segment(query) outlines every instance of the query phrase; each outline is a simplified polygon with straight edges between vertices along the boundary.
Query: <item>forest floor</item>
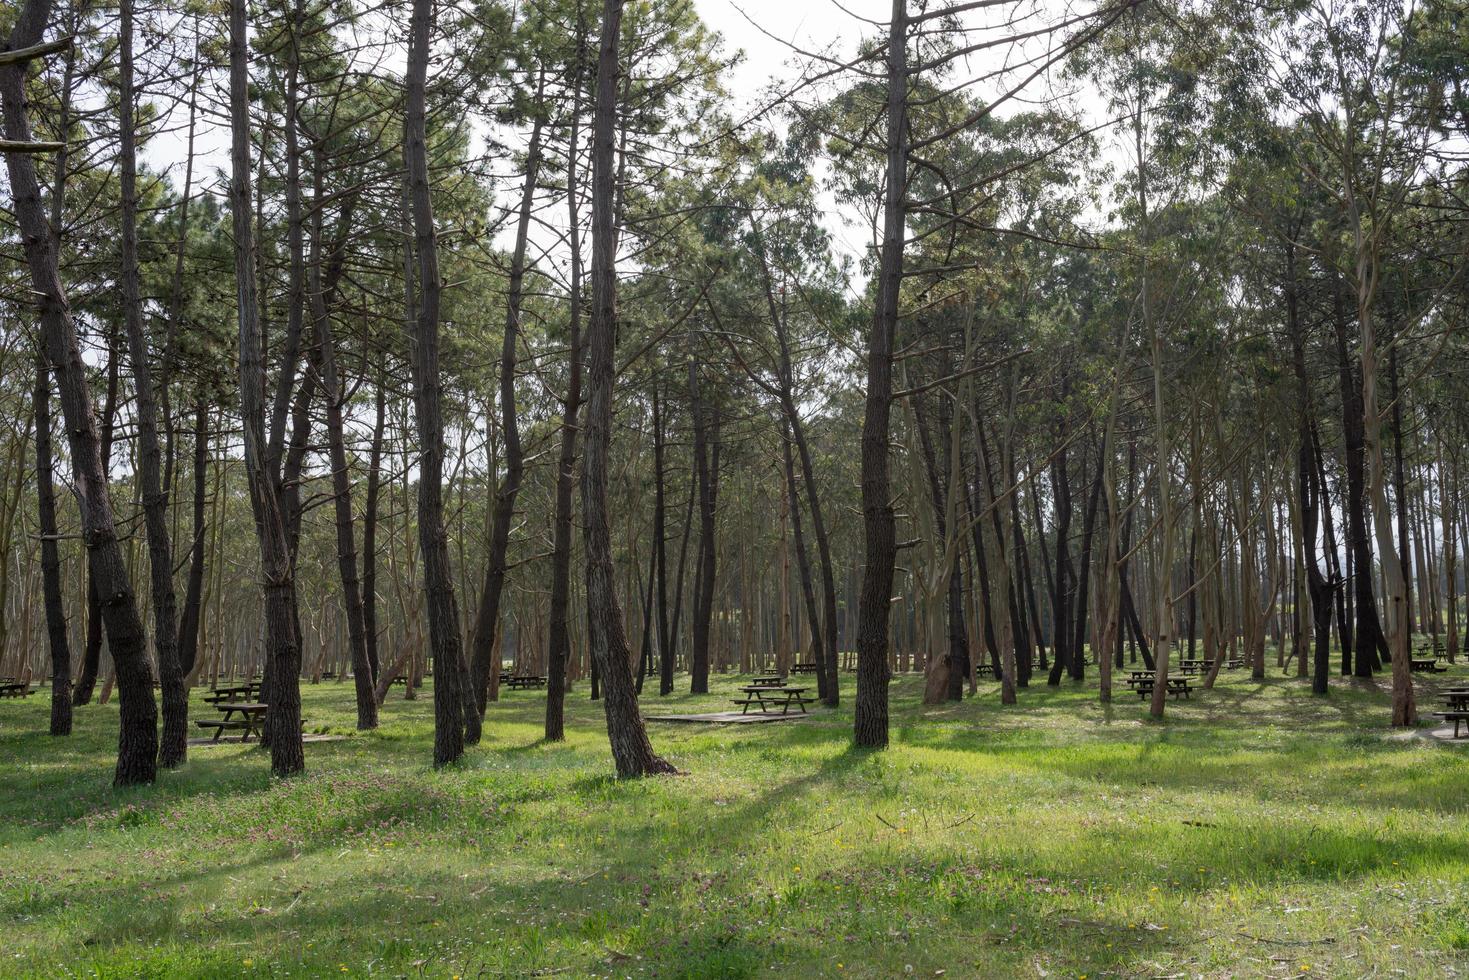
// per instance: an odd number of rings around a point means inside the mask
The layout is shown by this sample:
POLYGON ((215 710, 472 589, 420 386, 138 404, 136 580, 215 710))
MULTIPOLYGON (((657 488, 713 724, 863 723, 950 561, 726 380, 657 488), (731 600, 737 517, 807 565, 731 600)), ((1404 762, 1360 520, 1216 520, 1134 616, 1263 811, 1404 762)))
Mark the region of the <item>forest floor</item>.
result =
MULTIPOLYGON (((513 692, 489 709, 485 742, 449 771, 432 771, 430 692, 408 702, 395 687, 376 733, 355 735, 352 686, 331 681, 303 689, 309 728, 352 737, 308 746, 306 776, 274 781, 260 749, 235 744, 191 749, 188 765, 147 789, 111 790, 117 704, 79 709, 73 738, 46 736, 47 692, 0 709, 0 976, 451 976, 928 977, 1469 977, 1469 744, 1392 737, 1385 691, 1341 682, 1322 700, 1294 677, 1252 682, 1243 670, 1222 675, 1217 689, 1169 706, 1165 724, 1147 722, 1145 706, 1124 689, 1110 708, 1097 703, 1094 670, 1086 685, 1022 690, 1020 706, 1002 710, 993 682, 960 706, 922 707, 917 676, 893 683, 892 747, 880 753, 850 747, 852 676, 843 675, 844 707, 792 725, 650 725, 654 744, 688 775, 624 783, 613 780, 600 707, 579 683, 568 704, 569 742, 552 746, 539 740, 544 692, 513 692)), ((710 697, 644 697, 649 713, 722 710, 738 680, 724 677, 710 697)), ((1434 710, 1426 690, 1469 678, 1463 666, 1421 684, 1423 713, 1434 710)))

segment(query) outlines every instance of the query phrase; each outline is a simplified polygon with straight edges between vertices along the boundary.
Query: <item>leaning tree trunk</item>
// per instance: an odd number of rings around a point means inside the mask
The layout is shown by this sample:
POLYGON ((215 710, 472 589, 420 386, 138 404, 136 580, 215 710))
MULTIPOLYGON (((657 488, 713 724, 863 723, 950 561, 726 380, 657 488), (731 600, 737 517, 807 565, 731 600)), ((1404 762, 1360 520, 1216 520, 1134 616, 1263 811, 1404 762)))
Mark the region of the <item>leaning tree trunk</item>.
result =
POLYGON ((613 356, 617 318, 614 159, 615 126, 618 113, 617 82, 623 0, 604 0, 593 123, 592 170, 592 310, 587 332, 587 408, 584 424, 584 450, 581 482, 589 636, 592 658, 600 673, 607 730, 618 776, 623 778, 676 772, 673 766, 655 754, 647 735, 634 690, 622 611, 616 593, 607 494, 614 374, 613 356))
POLYGON ((294 618, 294 581, 281 502, 268 468, 264 412, 264 365, 251 207, 251 175, 246 17, 244 0, 235 0, 230 9, 231 212, 234 235, 243 440, 246 473, 255 517, 263 584, 266 649, 265 670, 269 685, 266 725, 273 774, 287 776, 304 771, 304 754, 301 737, 299 679, 301 653, 294 618))
MULTIPOLYGON (((321 270, 322 213, 319 207, 313 219, 311 270, 311 315, 315 325, 314 363, 317 367, 326 410, 328 445, 331 473, 339 575, 341 582, 356 700, 358 730, 369 730, 378 727, 375 675, 368 655, 352 508, 352 487, 345 447, 343 406, 346 396, 340 376, 328 307, 328 297, 334 295, 344 267, 347 236, 350 232, 355 200, 349 196, 344 204, 340 224, 324 276, 321 270)), ((321 171, 317 167, 315 200, 324 200, 321 171)))
POLYGON ((418 307, 412 346, 412 372, 420 450, 418 494, 418 518, 431 647, 434 659, 435 767, 454 762, 464 753, 465 670, 459 628, 459 617, 443 519, 442 492, 444 447, 439 369, 439 312, 441 292, 426 143, 426 78, 433 21, 433 0, 413 0, 406 85, 405 150, 418 268, 418 307))
POLYGON ((907 174, 907 0, 893 0, 887 51, 886 185, 878 291, 867 354, 867 387, 861 445, 861 494, 864 528, 864 565, 859 610, 857 684, 854 718, 854 741, 857 746, 886 747, 888 740, 888 685, 891 677, 887 657, 889 616, 896 555, 895 520, 889 474, 889 442, 892 388, 892 354, 903 268, 904 220, 907 174))
MULTIPOLYGON (((155 780, 158 748, 157 711, 143 625, 115 528, 107 476, 101 460, 98 432, 87 384, 87 371, 59 272, 55 244, 46 217, 31 155, 13 150, 5 155, 13 202, 13 211, 28 265, 44 350, 57 380, 74 471, 74 493, 81 515, 82 533, 116 671, 120 705, 119 751, 114 778, 115 785, 146 784, 155 780)), ((21 144, 31 142, 25 88, 28 57, 0 66, 0 99, 6 140, 21 144)), ((50 0, 26 0, 19 12, 4 50, 15 51, 39 46, 49 16, 50 0)))

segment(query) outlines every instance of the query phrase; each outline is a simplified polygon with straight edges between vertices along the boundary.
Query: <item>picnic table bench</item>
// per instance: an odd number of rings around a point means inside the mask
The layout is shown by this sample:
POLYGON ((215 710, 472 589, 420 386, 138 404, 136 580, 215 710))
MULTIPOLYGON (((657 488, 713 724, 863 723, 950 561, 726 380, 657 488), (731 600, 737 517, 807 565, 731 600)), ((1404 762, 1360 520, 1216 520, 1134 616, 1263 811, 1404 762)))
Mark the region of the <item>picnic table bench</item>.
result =
POLYGON ((0 698, 25 698, 34 693, 29 684, 11 679, 0 681, 0 698))
POLYGON ((814 674, 818 672, 818 664, 814 663, 794 663, 789 668, 791 673, 802 674, 814 674))
MULTIPOLYGON (((214 730, 212 741, 217 742, 226 730, 243 730, 242 742, 248 742, 252 733, 259 738, 269 706, 265 703, 232 701, 216 703, 215 708, 222 713, 223 717, 219 719, 201 719, 196 721, 196 725, 201 728, 214 730)), ((303 729, 307 721, 303 718, 301 722, 303 729)))
POLYGON ((242 742, 248 742, 252 733, 259 737, 262 723, 268 708, 267 704, 256 702, 226 701, 215 704, 216 709, 222 713, 223 717, 219 719, 201 719, 196 721, 197 726, 204 729, 214 729, 213 741, 217 743, 225 730, 242 729, 243 733, 242 742))
MULTIPOLYGON (((1180 697, 1189 698, 1192 690, 1186 677, 1175 678, 1171 677, 1167 680, 1168 693, 1176 698, 1180 697)), ((1155 677, 1137 678, 1134 687, 1142 700, 1151 695, 1155 687, 1155 677)))
POLYGON ((777 675, 764 675, 751 678, 751 685, 761 687, 777 687, 784 686, 785 680, 777 675))
POLYGON ((977 677, 984 677, 993 676, 997 678, 999 676, 995 670, 993 664, 986 662, 975 663, 974 671, 977 677))
POLYGON ((1448 700, 1448 706, 1446 711, 1432 712, 1435 716, 1454 723, 1454 732, 1453 736, 1456 740, 1460 737, 1461 727, 1465 729, 1465 734, 1469 736, 1469 693, 1456 700, 1448 700))
POLYGON ((546 687, 547 677, 536 675, 513 675, 506 677, 502 677, 502 683, 511 690, 532 689, 546 687))
POLYGON ((732 703, 742 706, 741 714, 747 713, 750 706, 758 706, 763 714, 770 708, 780 706, 782 714, 787 714, 792 705, 799 707, 802 713, 806 713, 806 705, 815 702, 816 698, 808 698, 804 695, 810 688, 804 687, 757 685, 752 684, 741 688, 745 695, 744 699, 734 699, 732 703))

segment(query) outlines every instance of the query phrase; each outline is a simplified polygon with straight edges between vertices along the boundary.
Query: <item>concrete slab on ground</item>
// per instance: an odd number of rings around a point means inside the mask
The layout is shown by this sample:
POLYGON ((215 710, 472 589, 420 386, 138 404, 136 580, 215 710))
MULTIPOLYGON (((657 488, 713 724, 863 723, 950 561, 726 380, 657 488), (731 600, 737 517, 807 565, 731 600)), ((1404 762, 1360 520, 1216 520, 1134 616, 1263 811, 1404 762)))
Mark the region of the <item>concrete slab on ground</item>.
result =
MULTIPOLYGON (((244 743, 240 735, 225 736, 216 741, 211 738, 192 738, 188 740, 189 747, 202 747, 245 744, 258 745, 258 738, 252 738, 249 743, 244 743)), ((304 744, 344 740, 349 736, 325 734, 304 734, 302 738, 304 744)))
POLYGON ((746 714, 730 711, 699 714, 660 715, 647 715, 647 721, 654 721, 678 723, 741 724, 749 724, 800 720, 811 715, 799 713, 786 714, 766 713, 752 713, 746 714))

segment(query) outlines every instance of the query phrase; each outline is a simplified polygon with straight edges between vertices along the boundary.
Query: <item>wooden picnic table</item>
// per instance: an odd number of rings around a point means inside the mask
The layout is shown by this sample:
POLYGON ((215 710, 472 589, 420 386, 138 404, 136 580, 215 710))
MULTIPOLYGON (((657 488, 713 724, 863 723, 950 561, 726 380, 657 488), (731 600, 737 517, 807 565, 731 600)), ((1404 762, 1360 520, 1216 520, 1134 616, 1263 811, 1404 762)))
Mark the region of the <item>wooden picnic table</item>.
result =
MULTIPOLYGON (((1189 698, 1192 690, 1187 679, 1182 677, 1177 678, 1171 677, 1167 681, 1168 693, 1176 698, 1180 697, 1189 698)), ((1152 694, 1156 684, 1155 678, 1138 678, 1134 686, 1140 698, 1145 698, 1152 694)))
POLYGON ((34 693, 29 683, 9 679, 0 682, 0 698, 25 698, 34 693))
POLYGON ((1429 672, 1434 673, 1447 671, 1448 667, 1439 665, 1436 657, 1416 658, 1410 658, 1410 668, 1412 672, 1429 672))
POLYGON ((502 683, 512 690, 535 689, 546 686, 547 678, 539 675, 514 675, 502 679, 502 683))
POLYGON ((245 700, 254 697, 258 697, 264 687, 258 680, 242 684, 216 687, 204 694, 203 698, 207 703, 215 704, 225 701, 245 700))
POLYGON ((743 699, 736 699, 732 702, 742 706, 742 714, 746 713, 751 705, 759 706, 761 713, 766 713, 768 709, 777 706, 781 707, 781 713, 786 714, 792 705, 799 707, 802 713, 806 713, 806 704, 814 703, 815 699, 803 696, 811 689, 801 686, 770 686, 753 684, 740 688, 747 696, 743 699))
POLYGON ((779 687, 784 685, 784 679, 777 675, 767 675, 765 676, 756 676, 751 679, 751 685, 761 687, 779 687))
POLYGON ((1439 695, 1445 703, 1446 710, 1432 713, 1436 716, 1454 723, 1454 739, 1460 738, 1461 728, 1465 729, 1465 734, 1469 734, 1469 689, 1452 689, 1439 695))
POLYGON ((212 740, 217 743, 226 729, 243 729, 242 742, 248 742, 251 734, 260 735, 263 722, 269 706, 265 703, 253 702, 229 701, 215 704, 215 709, 222 713, 223 717, 216 720, 202 719, 195 722, 199 727, 207 729, 212 728, 216 731, 212 740))
POLYGON ((791 673, 802 674, 814 674, 818 672, 818 663, 793 663, 789 668, 791 673))

